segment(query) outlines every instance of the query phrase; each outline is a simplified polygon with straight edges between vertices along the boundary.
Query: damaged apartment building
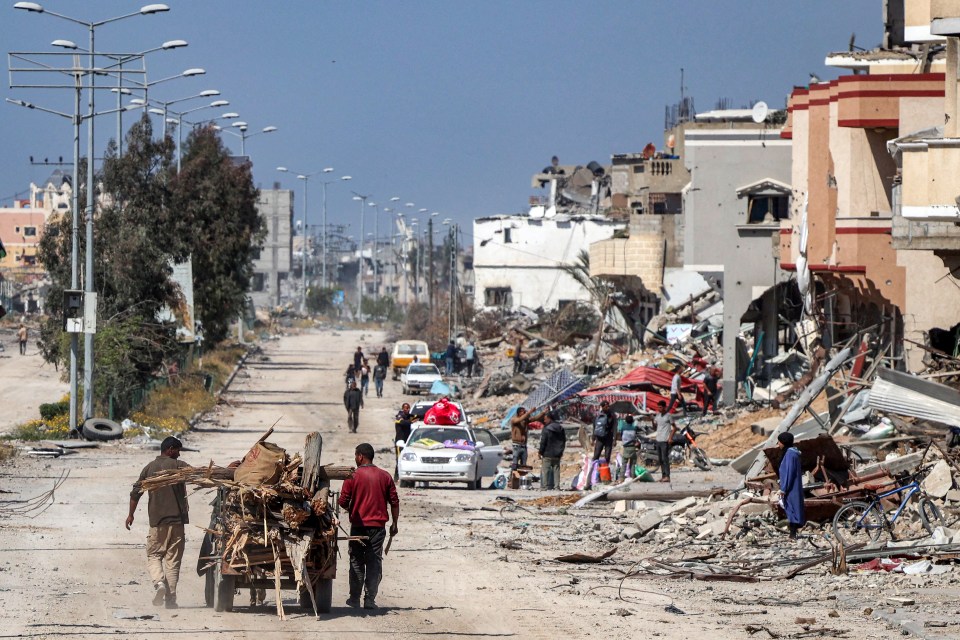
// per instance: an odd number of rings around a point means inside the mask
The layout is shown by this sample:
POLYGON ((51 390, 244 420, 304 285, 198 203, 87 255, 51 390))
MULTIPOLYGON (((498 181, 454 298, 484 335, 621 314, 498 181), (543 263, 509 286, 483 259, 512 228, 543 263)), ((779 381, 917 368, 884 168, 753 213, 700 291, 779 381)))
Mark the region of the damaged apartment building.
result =
POLYGON ((831 81, 794 89, 789 99, 790 118, 783 134, 793 141, 794 212, 781 230, 782 268, 810 274, 812 305, 827 346, 868 330, 875 344, 900 366, 915 371, 933 348, 946 355, 957 356, 960 309, 960 285, 955 274, 960 266, 960 138, 958 134, 958 38, 960 34, 960 2, 924 1, 885 4, 885 47, 869 51, 852 50, 827 55, 826 65, 851 72, 831 81))
POLYGON ((497 215, 478 218, 473 221, 474 306, 479 309, 500 308, 512 309, 553 310, 575 302, 590 300, 589 292, 564 267, 578 264, 580 253, 586 252, 591 244, 611 237, 625 226, 625 219, 610 215, 610 168, 592 162, 585 166, 561 166, 555 162, 533 177, 533 187, 544 190, 548 195, 531 197, 529 212, 522 214, 497 215))
POLYGON ((789 218, 790 189, 790 141, 779 136, 782 124, 776 112, 767 112, 762 105, 756 109, 719 109, 683 119, 665 133, 665 151, 658 151, 649 144, 641 154, 614 155, 614 203, 629 213, 628 236, 593 244, 590 249, 592 274, 616 284, 617 288, 643 292, 636 322, 645 326, 657 312, 678 311, 684 325, 696 327, 698 333, 722 334, 724 385, 727 403, 734 397, 738 369, 737 342, 743 323, 752 325, 771 356, 779 352, 778 312, 788 295, 778 294, 788 276, 779 269, 776 252, 781 219, 789 218))

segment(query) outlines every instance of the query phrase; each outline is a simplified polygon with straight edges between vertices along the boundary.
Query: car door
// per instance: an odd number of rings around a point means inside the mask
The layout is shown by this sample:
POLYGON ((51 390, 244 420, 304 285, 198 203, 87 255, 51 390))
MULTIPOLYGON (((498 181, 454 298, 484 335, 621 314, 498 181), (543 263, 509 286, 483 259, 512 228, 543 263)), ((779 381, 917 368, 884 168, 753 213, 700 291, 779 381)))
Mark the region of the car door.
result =
POLYGON ((477 444, 480 445, 480 452, 481 458, 479 466, 481 476, 487 477, 496 475, 497 469, 503 458, 503 449, 498 439, 488 429, 474 429, 474 433, 477 440, 477 444))

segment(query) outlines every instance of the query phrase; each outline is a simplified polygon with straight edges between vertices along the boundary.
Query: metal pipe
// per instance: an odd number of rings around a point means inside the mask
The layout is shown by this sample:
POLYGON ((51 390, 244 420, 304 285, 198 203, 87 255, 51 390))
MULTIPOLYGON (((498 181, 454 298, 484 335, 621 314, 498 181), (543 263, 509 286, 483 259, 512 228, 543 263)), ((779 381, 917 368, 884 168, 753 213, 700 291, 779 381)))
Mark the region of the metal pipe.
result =
MULTIPOLYGON (((95 89, 95 26, 90 23, 89 28, 89 110, 87 152, 86 234, 84 288, 86 295, 94 294, 94 210, 95 206, 94 189, 94 179, 95 89)), ((94 403, 93 389, 94 381, 94 333, 84 332, 84 372, 83 376, 84 392, 83 420, 93 417, 94 403)))

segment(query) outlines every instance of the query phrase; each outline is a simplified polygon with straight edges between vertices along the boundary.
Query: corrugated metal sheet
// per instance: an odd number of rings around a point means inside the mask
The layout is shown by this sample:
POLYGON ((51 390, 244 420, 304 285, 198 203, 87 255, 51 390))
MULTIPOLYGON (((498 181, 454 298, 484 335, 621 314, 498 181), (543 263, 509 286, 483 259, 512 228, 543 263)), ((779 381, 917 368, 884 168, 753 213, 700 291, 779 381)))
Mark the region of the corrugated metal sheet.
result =
POLYGON ((953 426, 960 427, 960 393, 950 387, 911 375, 888 369, 880 369, 869 396, 868 406, 893 414, 920 418, 953 426))

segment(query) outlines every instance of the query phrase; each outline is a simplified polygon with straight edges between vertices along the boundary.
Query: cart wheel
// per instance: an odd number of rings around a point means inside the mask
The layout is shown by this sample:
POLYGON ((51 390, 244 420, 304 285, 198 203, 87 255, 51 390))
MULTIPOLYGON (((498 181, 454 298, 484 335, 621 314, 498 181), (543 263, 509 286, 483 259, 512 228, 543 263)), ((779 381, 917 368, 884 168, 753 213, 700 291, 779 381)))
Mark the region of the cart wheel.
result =
POLYGON ((315 594, 319 613, 330 613, 332 604, 333 592, 333 579, 329 578, 321 578, 318 583, 315 594))
POLYGON ((204 598, 205 596, 205 606, 209 608, 214 607, 215 601, 215 579, 214 570, 211 568, 204 573, 205 579, 204 598))
POLYGON ((941 526, 945 526, 945 521, 939 508, 933 501, 928 498, 921 498, 918 504, 918 508, 920 515, 921 523, 928 533, 932 535, 936 527, 941 526))
POLYGON ((235 576, 227 576, 222 574, 218 563, 212 572, 214 576, 215 591, 214 598, 214 610, 217 612, 232 611, 234 602, 235 588, 235 576))

